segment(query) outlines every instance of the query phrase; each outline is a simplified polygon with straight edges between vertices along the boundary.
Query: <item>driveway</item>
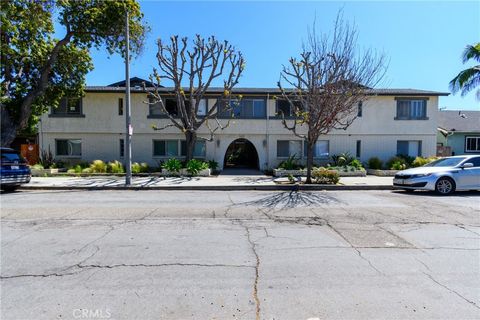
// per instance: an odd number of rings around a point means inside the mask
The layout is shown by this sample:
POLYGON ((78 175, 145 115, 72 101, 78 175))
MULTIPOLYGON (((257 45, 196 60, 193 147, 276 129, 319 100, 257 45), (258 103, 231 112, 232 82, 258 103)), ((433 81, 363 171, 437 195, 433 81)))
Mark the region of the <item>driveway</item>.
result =
POLYGON ((384 191, 294 192, 148 191, 78 191, 25 191, 1 195, 1 319, 334 319, 474 319, 480 316, 480 248, 479 193, 459 193, 445 198, 429 193, 407 193, 384 191))

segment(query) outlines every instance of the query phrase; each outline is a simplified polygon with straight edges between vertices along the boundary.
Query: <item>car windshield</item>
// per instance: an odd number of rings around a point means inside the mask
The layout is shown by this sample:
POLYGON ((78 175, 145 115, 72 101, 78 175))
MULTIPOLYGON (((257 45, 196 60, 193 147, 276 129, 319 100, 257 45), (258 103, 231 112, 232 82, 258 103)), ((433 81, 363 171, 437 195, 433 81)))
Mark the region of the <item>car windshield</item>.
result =
POLYGON ((439 159, 430 163, 424 166, 427 167, 452 167, 457 165, 467 158, 463 157, 459 157, 457 158, 447 158, 439 159))
POLYGON ((2 152, 1 155, 1 161, 4 162, 13 162, 17 161, 21 163, 22 159, 18 153, 14 152, 2 152))

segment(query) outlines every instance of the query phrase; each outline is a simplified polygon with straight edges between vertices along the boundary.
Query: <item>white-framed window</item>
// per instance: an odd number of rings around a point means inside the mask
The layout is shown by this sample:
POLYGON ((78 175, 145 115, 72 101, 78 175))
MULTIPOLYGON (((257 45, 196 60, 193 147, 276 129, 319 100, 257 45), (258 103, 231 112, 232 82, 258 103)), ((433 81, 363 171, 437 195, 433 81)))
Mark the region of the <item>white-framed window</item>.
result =
POLYGON ((81 148, 81 139, 56 139, 55 142, 55 148, 56 152, 54 153, 58 156, 77 157, 78 157, 82 155, 81 148))
MULTIPOLYGON (((314 147, 314 155, 313 153, 314 158, 328 158, 329 156, 329 140, 317 140, 314 147)), ((307 144, 305 140, 304 145, 304 157, 307 157, 307 144)))
POLYGON ((465 152, 480 152, 480 136, 466 136, 465 139, 465 152))
POLYGON ((288 140, 277 140, 277 156, 278 158, 282 158, 292 156, 300 157, 302 153, 302 141, 288 140))
POLYGON ((397 99, 397 105, 396 120, 420 120, 427 119, 426 110, 426 106, 427 100, 423 99, 417 99, 419 100, 411 99, 397 99))
POLYGON ((304 109, 303 108, 301 102, 296 100, 292 101, 291 101, 293 105, 291 105, 289 101, 285 99, 277 99, 276 102, 276 112, 277 116, 282 116, 288 117, 295 116, 296 111, 304 109))
POLYGON ((81 116, 82 114, 82 98, 74 97, 63 97, 60 101, 58 107, 54 108, 52 106, 51 115, 61 116, 63 117, 74 116, 81 116))
POLYGON ((397 143, 397 155, 401 155, 413 157, 421 156, 422 143, 423 142, 414 140, 415 141, 410 141, 398 140, 397 143))

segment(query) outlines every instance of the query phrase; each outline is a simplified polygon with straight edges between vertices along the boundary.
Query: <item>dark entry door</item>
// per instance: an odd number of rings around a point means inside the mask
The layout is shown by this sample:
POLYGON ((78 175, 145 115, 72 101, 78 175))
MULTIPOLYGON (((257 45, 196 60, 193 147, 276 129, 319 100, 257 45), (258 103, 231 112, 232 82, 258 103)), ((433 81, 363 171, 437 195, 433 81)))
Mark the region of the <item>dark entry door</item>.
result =
POLYGON ((227 150, 225 155, 224 166, 226 168, 253 168, 258 169, 258 155, 256 150, 254 146, 251 142, 246 139, 237 139, 230 144, 227 150))

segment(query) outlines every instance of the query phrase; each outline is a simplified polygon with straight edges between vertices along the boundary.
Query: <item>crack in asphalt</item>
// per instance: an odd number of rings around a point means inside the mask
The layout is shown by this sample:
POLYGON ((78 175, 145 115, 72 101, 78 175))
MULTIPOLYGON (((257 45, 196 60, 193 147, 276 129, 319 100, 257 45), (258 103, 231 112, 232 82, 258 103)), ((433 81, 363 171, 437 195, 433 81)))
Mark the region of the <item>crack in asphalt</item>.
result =
POLYGON ((261 309, 260 300, 258 296, 259 269, 260 265, 260 258, 256 248, 257 246, 256 242, 251 239, 250 228, 243 224, 244 221, 238 220, 239 225, 245 229, 247 240, 250 246, 252 252, 255 258, 256 263, 254 269, 255 267, 255 276, 253 286, 253 291, 252 293, 255 305, 255 319, 260 320, 260 315, 261 309))
POLYGON ((468 299, 456 291, 443 284, 437 280, 431 275, 427 273, 423 272, 422 273, 424 274, 432 281, 440 286, 444 288, 450 292, 456 295, 460 298, 467 302, 475 307, 475 308, 480 309, 480 307, 473 301, 468 299))
POLYGON ((379 274, 384 276, 385 274, 383 273, 372 264, 370 260, 363 256, 360 250, 356 247, 341 233, 335 228, 334 228, 327 220, 326 225, 330 228, 350 245, 357 253, 360 258, 368 263, 369 266, 379 274))
POLYGON ((80 263, 86 261, 89 257, 81 262, 69 267, 63 269, 64 272, 56 272, 52 273, 40 274, 24 274, 4 276, 0 276, 2 280, 19 278, 28 277, 37 277, 41 278, 52 277, 60 277, 74 275, 78 274, 87 270, 96 269, 110 269, 126 267, 142 267, 146 268, 165 267, 175 266, 184 267, 214 267, 237 268, 255 268, 255 266, 245 265, 214 264, 186 263, 173 263, 151 264, 116 264, 108 265, 92 264, 86 265, 80 263), (76 271, 66 272, 68 270, 74 270, 76 271))

